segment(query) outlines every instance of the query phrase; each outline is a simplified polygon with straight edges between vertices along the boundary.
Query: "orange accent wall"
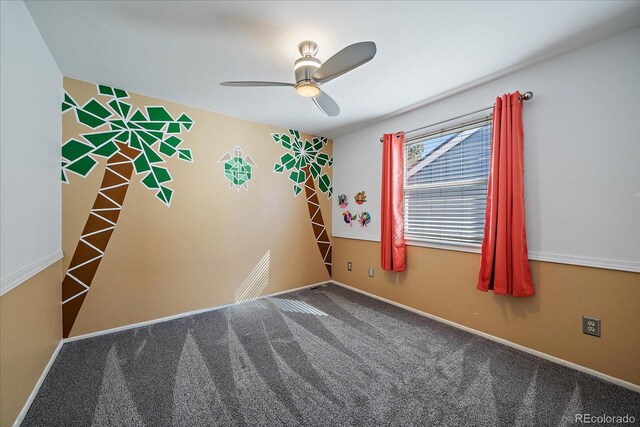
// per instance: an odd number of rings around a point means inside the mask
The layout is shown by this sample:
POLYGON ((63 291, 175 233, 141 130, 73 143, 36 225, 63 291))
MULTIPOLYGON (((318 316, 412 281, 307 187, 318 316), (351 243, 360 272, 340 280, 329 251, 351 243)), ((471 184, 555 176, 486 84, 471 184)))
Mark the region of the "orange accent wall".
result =
MULTIPOLYGON (((171 171, 173 195, 170 208, 166 206, 139 182, 141 176, 134 174, 115 228, 102 260, 70 333, 70 337, 235 302, 244 286, 248 290, 244 295, 258 296, 325 281, 330 278, 317 245, 304 191, 295 198, 288 173, 274 173, 274 165, 287 150, 275 143, 270 134, 287 130, 131 93, 127 102, 136 107, 163 105, 174 117, 185 111, 195 123, 189 132, 182 135, 185 146, 193 151, 194 164, 171 158, 163 165, 171 171), (247 190, 230 188, 220 158, 238 146, 257 163, 247 190)), ((105 159, 85 178, 69 173, 70 183, 63 185, 63 274, 66 272, 101 183, 106 163, 105 159)), ((97 96, 95 85, 65 77, 64 88, 80 105, 97 96)), ((63 142, 88 130, 70 112, 63 115, 63 142)), ((325 194, 317 193, 329 237, 331 233, 330 201, 325 194)), ((330 140, 323 150, 331 156, 333 147, 330 140)))
POLYGON ((411 246, 407 247, 407 271, 403 273, 384 272, 380 267, 379 242, 374 242, 334 237, 334 279, 342 283, 474 329, 577 364, 632 383, 640 385, 640 312, 637 305, 640 300, 640 274, 635 273, 536 261, 529 261, 536 293, 534 297, 520 298, 481 292, 475 289, 480 261, 479 254, 411 246), (601 319, 602 330, 600 339, 581 333, 581 315, 590 315, 601 319), (374 279, 368 277, 368 267, 375 267, 374 279), (347 261, 353 262, 353 271, 347 271, 347 261))

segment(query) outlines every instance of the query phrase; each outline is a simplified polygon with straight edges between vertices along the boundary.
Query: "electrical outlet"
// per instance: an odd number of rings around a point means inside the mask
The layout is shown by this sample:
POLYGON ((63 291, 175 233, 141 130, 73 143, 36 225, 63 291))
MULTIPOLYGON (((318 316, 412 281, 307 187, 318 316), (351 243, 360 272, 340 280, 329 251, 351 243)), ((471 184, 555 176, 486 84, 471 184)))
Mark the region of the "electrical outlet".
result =
POLYGON ((350 262, 347 262, 347 269, 348 271, 352 271, 352 262, 348 261, 350 262))
POLYGON ((593 336, 600 337, 601 330, 600 325, 600 319, 588 316, 583 316, 582 321, 582 330, 584 334, 592 335, 593 336))
POLYGON ((368 272, 368 276, 370 277, 374 277, 374 268, 370 267, 369 266, 368 272))

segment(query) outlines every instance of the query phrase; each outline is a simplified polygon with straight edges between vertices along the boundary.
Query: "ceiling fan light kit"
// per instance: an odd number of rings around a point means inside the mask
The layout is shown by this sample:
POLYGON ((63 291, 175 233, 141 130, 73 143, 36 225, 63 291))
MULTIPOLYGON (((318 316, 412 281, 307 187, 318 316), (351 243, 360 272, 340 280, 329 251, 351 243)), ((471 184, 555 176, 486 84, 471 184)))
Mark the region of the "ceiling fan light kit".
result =
POLYGON ((302 83, 304 84, 300 84, 296 85, 296 90, 298 94, 304 97, 314 97, 318 95, 319 95, 320 91, 319 87, 313 84, 307 83, 302 83))
POLYGON ((296 92, 301 96, 311 98, 318 108, 327 115, 333 117, 340 113, 340 109, 336 102, 327 94, 321 90, 319 86, 368 62, 375 56, 377 49, 375 43, 370 41, 355 43, 341 50, 323 63, 315 57, 318 51, 318 44, 312 41, 306 40, 298 44, 298 50, 302 56, 294 62, 295 84, 278 82, 252 81, 232 81, 220 83, 224 86, 243 87, 288 86, 295 88, 296 92))

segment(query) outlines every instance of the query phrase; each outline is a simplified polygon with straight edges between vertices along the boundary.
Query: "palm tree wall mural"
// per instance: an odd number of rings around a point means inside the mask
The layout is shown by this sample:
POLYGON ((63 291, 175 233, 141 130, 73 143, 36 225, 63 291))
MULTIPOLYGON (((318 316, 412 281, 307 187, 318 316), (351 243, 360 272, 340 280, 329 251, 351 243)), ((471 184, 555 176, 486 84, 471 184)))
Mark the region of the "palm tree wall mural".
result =
POLYGON ((321 137, 315 137, 310 140, 301 140, 299 131, 289 129, 288 133, 272 133, 272 139, 288 150, 274 166, 274 172, 279 173, 289 172, 289 178, 293 183, 293 192, 296 197, 302 192, 303 186, 305 193, 309 215, 316 242, 327 271, 331 277, 332 263, 332 251, 331 242, 323 219, 315 183, 318 182, 318 187, 322 193, 326 194, 329 199, 332 195, 332 189, 331 180, 328 174, 322 172, 324 167, 332 168, 333 158, 321 150, 327 145, 327 138, 321 137))
POLYGON ((174 157, 187 162, 194 162, 191 150, 182 147, 183 140, 178 136, 190 130, 195 122, 184 112, 175 119, 163 106, 149 106, 135 110, 125 100, 130 97, 126 91, 98 84, 97 89, 99 99, 92 98, 81 106, 66 92, 62 107, 63 114, 74 111, 77 122, 85 126, 87 131, 63 143, 62 150, 62 182, 69 183, 69 172, 86 178, 94 169, 101 158, 108 159, 100 187, 62 283, 63 337, 68 337, 115 229, 133 173, 141 176, 140 182, 148 189, 153 191, 156 198, 169 207, 174 193, 169 184, 173 179, 165 165, 166 159, 174 157))

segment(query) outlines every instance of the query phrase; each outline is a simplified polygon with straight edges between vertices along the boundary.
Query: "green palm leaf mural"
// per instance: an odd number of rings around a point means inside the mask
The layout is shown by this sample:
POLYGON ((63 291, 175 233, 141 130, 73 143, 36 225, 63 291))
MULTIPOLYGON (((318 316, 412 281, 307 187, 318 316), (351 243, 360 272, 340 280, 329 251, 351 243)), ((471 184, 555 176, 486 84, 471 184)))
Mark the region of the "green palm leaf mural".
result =
POLYGON ((103 103, 93 98, 80 107, 69 94, 65 94, 62 106, 62 111, 74 110, 78 122, 94 130, 81 135, 82 141, 72 139, 65 142, 62 148, 62 181, 68 182, 68 171, 86 177, 98 162, 98 158, 110 158, 119 152, 119 142, 139 152, 134 159, 135 173, 144 175, 140 181, 145 187, 156 192, 155 196, 169 207, 174 191, 165 184, 173 180, 169 172, 163 165, 166 158, 177 157, 181 160, 192 162, 193 158, 190 150, 181 147, 182 141, 177 135, 192 128, 193 122, 185 113, 174 119, 163 106, 153 106, 145 107, 145 112, 139 109, 132 111, 132 106, 124 101, 128 96, 127 91, 99 85, 98 90, 100 94, 109 97, 109 101, 103 103))
POLYGON ((191 150, 182 147, 181 135, 191 129, 194 123, 190 117, 183 113, 175 119, 163 106, 148 106, 143 109, 134 109, 126 100, 130 97, 126 91, 98 84, 97 88, 99 99, 93 98, 80 106, 69 94, 65 93, 61 112, 74 111, 77 122, 88 128, 75 139, 70 139, 62 144, 62 181, 68 183, 69 172, 84 177, 91 173, 101 158, 107 160, 102 183, 62 284, 63 326, 64 338, 68 336, 96 273, 116 224, 134 171, 141 176, 140 182, 147 188, 153 191, 156 198, 169 207, 173 196, 173 190, 167 185, 173 180, 169 170, 164 166, 166 159, 174 157, 187 162, 194 162, 191 150))
POLYGON ((288 150, 274 166, 274 173, 288 173, 289 180, 293 182, 293 192, 296 197, 301 193, 304 187, 311 224, 316 241, 326 268, 331 277, 332 255, 331 243, 323 219, 315 183, 317 182, 318 187, 322 193, 326 194, 329 199, 332 195, 332 187, 331 180, 328 174, 322 172, 324 167, 331 168, 333 163, 333 158, 321 150, 327 145, 327 138, 314 137, 311 141, 301 139, 298 131, 289 129, 288 133, 272 133, 272 139, 288 150))

